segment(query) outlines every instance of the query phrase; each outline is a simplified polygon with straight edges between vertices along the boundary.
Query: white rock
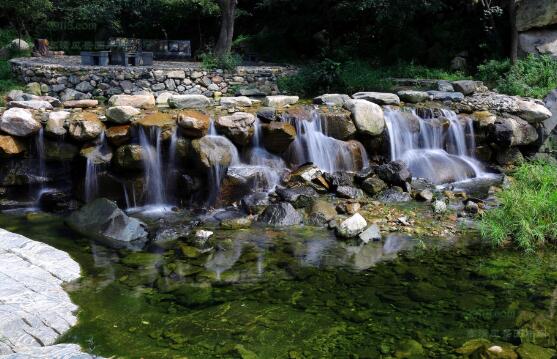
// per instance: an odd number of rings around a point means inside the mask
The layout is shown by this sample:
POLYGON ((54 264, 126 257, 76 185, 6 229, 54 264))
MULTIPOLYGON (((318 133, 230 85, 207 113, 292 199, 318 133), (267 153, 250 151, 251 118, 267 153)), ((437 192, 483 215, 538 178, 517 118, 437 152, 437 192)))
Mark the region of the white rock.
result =
POLYGON ((369 101, 360 99, 354 99, 346 102, 344 106, 347 109, 351 112, 354 123, 359 132, 370 135, 375 136, 382 134, 386 126, 384 115, 382 108, 378 105, 369 101))
POLYGON ((151 109, 155 107, 155 97, 151 94, 142 94, 138 95, 113 95, 109 100, 109 106, 131 106, 136 108, 147 109, 151 109))
POLYGON ((185 79, 186 75, 185 76, 185 71, 181 70, 174 70, 167 72, 166 75, 168 78, 179 79, 185 79))
POLYGON ((107 109, 106 113, 106 117, 113 122, 119 124, 124 124, 130 122, 133 118, 141 113, 140 109, 130 106, 114 106, 107 109))
POLYGON ((26 51, 30 49, 30 47, 28 43, 25 40, 21 39, 15 39, 10 42, 9 46, 13 49, 21 51, 26 51))
POLYGON ((26 348, 13 354, 4 355, 0 355, 0 359, 50 359, 54 358, 59 359, 102 359, 102 358, 81 352, 81 348, 76 344, 58 344, 56 345, 51 345, 44 347, 36 347, 26 348))
POLYGON ((373 225, 369 226, 366 230, 359 234, 359 238, 363 243, 367 243, 371 241, 377 241, 381 240, 382 236, 381 235, 380 230, 377 224, 371 224, 373 225))
POLYGON ((206 240, 207 240, 214 234, 212 231, 204 230, 197 230, 195 233, 195 237, 199 239, 206 240))
POLYGON ((245 96, 240 96, 238 97, 222 97, 220 100, 220 105, 226 108, 229 108, 238 106, 243 107, 247 107, 252 106, 252 100, 249 98, 245 96))
POLYGON ((439 200, 435 200, 432 205, 433 209, 434 212, 439 214, 447 211, 447 204, 443 201, 439 200))
POLYGON ((275 96, 266 96, 263 102, 264 107, 265 106, 272 107, 284 107, 288 105, 292 105, 298 102, 300 97, 296 96, 291 96, 277 95, 275 96))
POLYGON ((532 101, 518 99, 517 101, 519 108, 518 116, 530 123, 535 123, 542 122, 550 118, 552 115, 551 111, 542 104, 532 101))
POLYGON ((37 110, 43 109, 48 110, 52 110, 53 106, 47 101, 39 100, 29 100, 27 101, 12 101, 8 103, 8 107, 11 108, 19 108, 37 110))
POLYGON ((379 105, 400 105, 400 101, 399 97, 395 94, 390 93, 370 92, 359 92, 352 95, 352 98, 366 100, 375 103, 379 105))
POLYGON ((41 128, 41 124, 33 118, 32 114, 29 110, 20 108, 10 108, 4 112, 0 120, 0 129, 5 132, 12 135, 22 137, 30 135, 37 132, 41 128))
POLYGON ((90 99, 83 99, 81 100, 70 100, 63 102, 63 106, 67 108, 90 108, 98 106, 98 100, 90 99))
POLYGON ((192 95, 174 95, 169 98, 168 102, 170 107, 175 108, 181 109, 188 108, 202 108, 207 107, 211 104, 211 100, 207 97, 203 95, 196 95, 190 94, 192 95))
POLYGON ((316 104, 321 104, 331 106, 342 106, 346 101, 350 100, 350 96, 349 96, 345 94, 324 94, 322 95, 314 98, 313 101, 316 104))
POLYGON ((45 129, 46 133, 48 133, 57 136, 62 136, 67 133, 67 129, 65 128, 66 122, 70 118, 71 113, 67 111, 56 111, 48 113, 45 129))
POLYGON ((160 107, 168 107, 169 105, 168 101, 174 94, 170 92, 163 92, 159 94, 156 99, 156 105, 160 107))
POLYGON ((357 213, 340 223, 337 229, 337 233, 340 237, 347 238, 353 238, 357 236, 364 231, 367 225, 366 220, 358 213, 357 213))

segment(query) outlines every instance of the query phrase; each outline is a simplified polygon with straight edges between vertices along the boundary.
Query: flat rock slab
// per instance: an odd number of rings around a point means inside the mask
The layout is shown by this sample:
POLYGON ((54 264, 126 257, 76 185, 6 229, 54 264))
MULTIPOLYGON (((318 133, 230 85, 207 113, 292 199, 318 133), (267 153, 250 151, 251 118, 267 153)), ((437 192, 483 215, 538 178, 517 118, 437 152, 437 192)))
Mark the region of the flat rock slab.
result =
POLYGON ((80 267, 68 254, 42 243, 31 240, 23 236, 0 229, 0 358, 91 358, 86 354, 80 354, 78 345, 61 345, 51 346, 60 336, 76 323, 77 319, 74 313, 78 308, 72 303, 68 295, 62 288, 62 284, 78 279, 80 275, 80 267))

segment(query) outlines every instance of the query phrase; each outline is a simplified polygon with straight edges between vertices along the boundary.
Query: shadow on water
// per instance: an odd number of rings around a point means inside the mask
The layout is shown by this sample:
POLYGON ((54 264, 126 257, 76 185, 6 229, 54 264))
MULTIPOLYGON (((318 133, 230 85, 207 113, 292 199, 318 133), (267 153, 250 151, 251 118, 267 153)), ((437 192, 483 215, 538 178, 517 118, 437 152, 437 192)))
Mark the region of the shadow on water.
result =
POLYGON ((533 257, 514 252, 487 248, 472 239, 453 242, 446 240, 417 240, 394 234, 384 241, 363 246, 336 240, 328 231, 308 227, 285 230, 254 228, 249 230, 215 231, 214 250, 203 252, 179 242, 160 253, 113 251, 78 238, 64 227, 60 219, 43 214, 12 215, 2 214, 0 218, 0 226, 67 251, 81 264, 85 275, 80 281, 67 286, 72 298, 80 307, 79 324, 62 338, 61 342, 77 342, 87 350, 101 355, 131 358, 256 358, 302 358, 377 358, 391 356, 405 339, 413 339, 423 346, 427 357, 449 358, 467 339, 480 338, 519 344, 528 334, 542 344, 555 339, 553 314, 556 300, 554 289, 557 285, 557 253, 549 249, 533 257))

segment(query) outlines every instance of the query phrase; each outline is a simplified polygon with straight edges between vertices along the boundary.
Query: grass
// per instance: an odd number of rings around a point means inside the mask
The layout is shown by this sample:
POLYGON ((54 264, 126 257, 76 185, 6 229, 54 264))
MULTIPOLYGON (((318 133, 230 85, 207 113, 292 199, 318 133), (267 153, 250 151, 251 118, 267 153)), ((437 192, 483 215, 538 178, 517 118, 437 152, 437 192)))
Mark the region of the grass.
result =
POLYGON ((512 66, 509 60, 491 60, 478 67, 478 72, 477 77, 491 87, 495 87, 499 92, 511 95, 517 95, 526 97, 543 98, 550 92, 557 87, 557 60, 547 55, 538 56, 534 55, 530 55, 520 60, 512 66))
POLYGON ((282 91, 304 97, 312 97, 327 92, 336 92, 349 94, 360 91, 392 91, 394 84, 390 78, 437 79, 442 79, 451 81, 466 78, 465 74, 458 72, 452 72, 441 69, 430 68, 410 63, 406 63, 383 67, 373 65, 363 61, 353 61, 341 63, 329 59, 310 64, 301 67, 297 74, 279 79, 279 87, 282 91))
POLYGON ((557 166, 540 161, 522 164, 514 173, 514 180, 508 189, 504 190, 498 194, 499 207, 487 212, 482 218, 480 225, 481 236, 496 246, 512 245, 519 249, 530 252, 549 243, 554 243, 557 239, 557 166))
MULTIPOLYGON (((22 89, 23 85, 15 79, 11 71, 11 67, 8 61, 11 58, 15 57, 28 56, 29 52, 10 51, 7 58, 0 58, 0 106, 5 106, 5 96, 10 90, 17 89, 22 89)), ((4 30, 0 29, 0 48, 6 46, 9 42, 17 37, 14 31, 8 30, 4 30)))

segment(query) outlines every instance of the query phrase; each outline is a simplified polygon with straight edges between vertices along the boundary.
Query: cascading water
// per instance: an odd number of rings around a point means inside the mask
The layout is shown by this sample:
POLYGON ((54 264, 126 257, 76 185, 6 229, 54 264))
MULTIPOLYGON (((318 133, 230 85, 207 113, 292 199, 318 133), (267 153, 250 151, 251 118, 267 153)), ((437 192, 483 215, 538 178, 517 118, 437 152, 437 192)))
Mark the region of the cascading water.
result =
POLYGON ((45 187, 45 184, 48 180, 47 176, 46 161, 46 151, 44 137, 44 129, 41 127, 37 134, 35 138, 35 149, 36 155, 38 162, 37 174, 38 178, 38 183, 37 189, 32 190, 31 196, 34 196, 36 201, 39 201, 43 193, 44 193, 50 190, 49 188, 45 187))
POLYGON ((104 130, 99 137, 98 145, 93 151, 95 152, 87 156, 86 163, 86 172, 84 184, 84 189, 85 201, 89 202, 93 200, 97 197, 99 191, 98 184, 98 172, 100 165, 97 161, 97 157, 101 157, 107 150, 108 146, 105 135, 104 130))
POLYGON ((150 127, 147 134, 146 129, 140 128, 139 131, 139 142, 143 150, 143 163, 145 174, 145 191, 146 199, 145 203, 150 206, 159 207, 163 207, 166 203, 166 197, 162 166, 163 166, 162 159, 161 129, 158 127, 150 127))
POLYGON ((420 118, 415 111, 406 112, 390 109, 385 109, 385 117, 389 135, 390 144, 391 160, 401 160, 407 163, 414 177, 425 178, 436 184, 455 182, 483 176, 484 171, 481 165, 474 157, 475 146, 473 124, 470 118, 459 119, 455 113, 447 110, 442 110, 442 117, 420 118))
POLYGON ((369 162, 366 152, 362 144, 356 141, 346 142, 327 136, 326 126, 317 111, 311 110, 308 120, 295 120, 293 123, 296 129, 297 135, 296 139, 290 146, 288 150, 288 156, 292 164, 300 165, 310 161, 322 170, 331 173, 339 171, 357 171, 368 166, 369 162))

